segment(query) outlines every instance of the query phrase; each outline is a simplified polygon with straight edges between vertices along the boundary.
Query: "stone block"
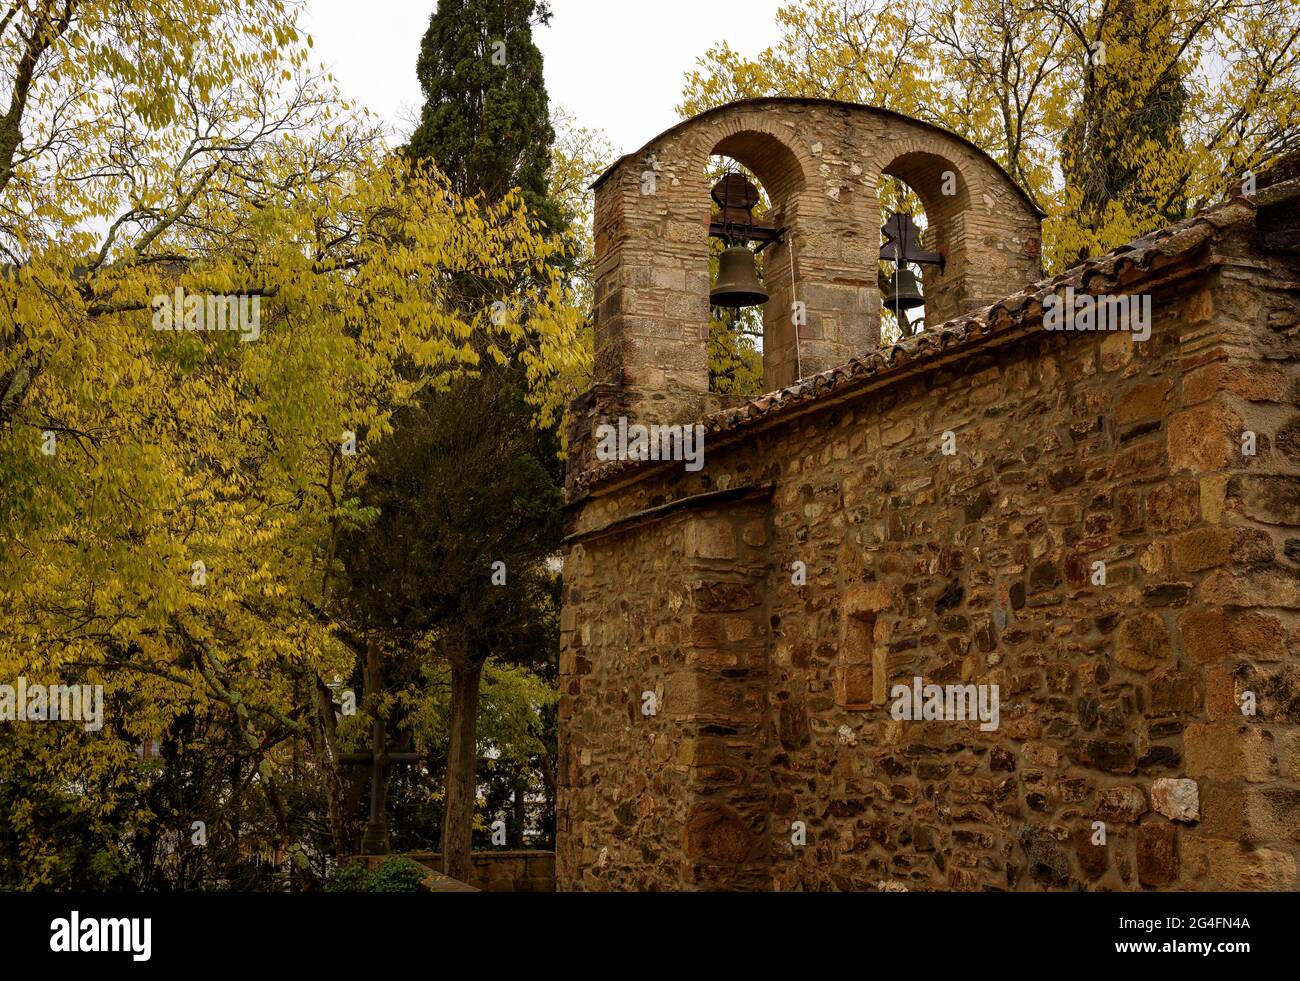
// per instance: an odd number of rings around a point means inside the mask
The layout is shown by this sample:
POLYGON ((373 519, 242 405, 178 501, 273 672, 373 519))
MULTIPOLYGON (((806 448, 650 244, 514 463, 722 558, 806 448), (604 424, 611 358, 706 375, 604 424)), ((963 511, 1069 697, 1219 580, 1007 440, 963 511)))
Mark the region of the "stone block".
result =
POLYGON ((1176 470, 1212 471, 1222 468, 1235 458, 1240 460, 1240 435, 1244 427, 1240 416, 1228 406, 1215 402, 1210 402, 1175 413, 1169 420, 1169 464, 1176 470))
POLYGON ((1199 819, 1199 793, 1196 781, 1187 779, 1157 778, 1152 785, 1151 794, 1152 808, 1158 813, 1172 820, 1184 822, 1193 822, 1199 819))
POLYGON ((1157 819, 1145 823, 1138 827, 1137 850, 1137 865, 1139 881, 1143 886, 1166 886, 1178 881, 1181 869, 1177 829, 1170 823, 1157 819))
POLYGON ((694 520, 686 525, 686 550, 689 557, 707 559, 734 559, 737 555, 736 530, 730 521, 724 519, 694 520))
POLYGON ((1185 860, 1190 874, 1197 876, 1199 888, 1204 889, 1287 892, 1297 889, 1297 867, 1294 855, 1274 848, 1253 847, 1236 841, 1187 834, 1184 843, 1185 860))
POLYGON ((1200 507, 1200 486, 1195 480, 1174 480, 1156 487, 1147 494, 1144 504, 1147 523, 1152 530, 1159 532, 1177 531, 1188 527, 1198 520, 1200 507))
POLYGON ((1109 868, 1108 847, 1092 843, 1094 834, 1090 826, 1078 828, 1074 831, 1073 836, 1076 857, 1080 871, 1087 880, 1094 881, 1101 878, 1109 868))
POLYGON ((693 804, 689 809, 683 833, 683 852, 689 858, 706 862, 733 865, 742 863, 748 855, 751 845, 751 836, 744 822, 733 808, 719 803, 708 802, 693 804))
POLYGON ((1251 782, 1266 781, 1270 776, 1270 748, 1263 729, 1253 725, 1222 723, 1207 724, 1195 723, 1188 726, 1184 734, 1184 759, 1187 773, 1192 777, 1219 780, 1243 780, 1251 782))
POLYGON ((1114 413, 1115 422, 1122 425, 1142 420, 1165 418, 1170 408, 1171 382, 1166 379, 1153 382, 1133 384, 1116 399, 1114 413))
POLYGON ((1120 664, 1134 671, 1145 672, 1170 662, 1172 658, 1172 645, 1170 633, 1162 617, 1155 613, 1145 613, 1127 619, 1121 623, 1115 641, 1114 658, 1120 664))
POLYGON ((1272 538, 1263 530, 1214 526, 1192 530, 1174 538, 1172 553, 1175 564, 1183 572, 1195 572, 1232 563, 1247 564, 1268 561, 1273 558, 1272 538))
POLYGON ((1132 823, 1149 810, 1147 800, 1142 788, 1130 785, 1107 788, 1098 792, 1095 813, 1100 820, 1111 822, 1132 823))

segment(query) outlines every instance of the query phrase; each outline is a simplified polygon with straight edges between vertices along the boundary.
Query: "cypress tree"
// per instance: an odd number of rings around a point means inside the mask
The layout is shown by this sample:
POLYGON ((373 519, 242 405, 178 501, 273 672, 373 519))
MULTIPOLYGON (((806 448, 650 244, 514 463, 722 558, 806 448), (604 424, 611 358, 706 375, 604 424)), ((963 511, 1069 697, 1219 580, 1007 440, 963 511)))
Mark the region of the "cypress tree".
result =
MULTIPOLYGON (((450 662, 452 695, 442 832, 443 871, 457 878, 468 878, 478 771, 476 719, 483 666, 489 655, 518 664, 556 656, 556 641, 548 631, 547 583, 554 580, 542 561, 559 547, 561 493, 555 434, 534 431, 523 393, 523 364, 507 351, 508 363, 457 382, 449 392, 427 394, 419 410, 400 420, 393 444, 399 451, 380 462, 367 489, 393 524, 362 542, 349 574, 362 593, 377 584, 397 582, 418 600, 404 608, 419 612, 422 630, 436 630, 442 655, 450 662), (495 585, 487 578, 489 559, 506 563, 506 586, 495 585), (444 456, 451 469, 439 469, 432 458, 453 435, 460 442, 444 456), (403 467, 414 467, 424 475, 418 485, 399 479, 403 467), (413 553, 436 557, 431 568, 410 561, 413 553), (422 537, 424 546, 412 553, 409 543, 422 537)), ((555 236, 566 232, 563 214, 547 190, 555 132, 550 121, 541 54, 533 40, 532 27, 551 18, 546 0, 440 0, 422 42, 416 70, 425 97, 420 122, 407 148, 408 158, 435 162, 456 194, 498 202, 517 187, 529 214, 555 236)), ((489 299, 468 283, 464 294, 472 302, 489 299)), ((526 788, 521 784, 511 789, 521 801, 526 788)))
POLYGON ((550 120, 542 56, 532 37, 533 26, 549 24, 551 14, 546 0, 440 0, 423 39, 416 70, 426 102, 407 150, 412 159, 432 159, 449 179, 453 191, 465 197, 482 193, 488 201, 497 201, 518 186, 529 211, 554 233, 563 230, 562 214, 547 192, 554 132, 550 120))

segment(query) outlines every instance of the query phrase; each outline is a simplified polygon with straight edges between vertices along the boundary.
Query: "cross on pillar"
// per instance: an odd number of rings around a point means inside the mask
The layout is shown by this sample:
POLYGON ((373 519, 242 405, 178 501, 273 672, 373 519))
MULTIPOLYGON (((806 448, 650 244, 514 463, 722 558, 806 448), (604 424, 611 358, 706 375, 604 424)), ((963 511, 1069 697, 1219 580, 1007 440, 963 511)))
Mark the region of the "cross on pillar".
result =
POLYGON ((339 760, 342 765, 367 766, 371 767, 369 817, 362 840, 361 854, 372 855, 390 854, 391 850, 389 828, 385 813, 389 767, 394 764, 412 764, 422 761, 422 754, 413 752, 388 752, 385 723, 375 708, 381 688, 381 677, 377 645, 372 643, 368 648, 364 676, 365 694, 371 698, 375 717, 372 726, 371 748, 367 751, 340 754, 339 760))

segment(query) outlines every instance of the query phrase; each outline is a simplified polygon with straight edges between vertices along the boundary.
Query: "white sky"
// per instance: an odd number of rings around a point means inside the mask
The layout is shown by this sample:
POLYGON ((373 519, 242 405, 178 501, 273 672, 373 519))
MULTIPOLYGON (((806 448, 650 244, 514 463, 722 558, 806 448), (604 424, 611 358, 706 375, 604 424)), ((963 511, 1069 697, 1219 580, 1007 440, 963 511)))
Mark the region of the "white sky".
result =
MULTIPOLYGON (((674 108, 680 102, 684 78, 707 48, 723 39, 742 54, 751 55, 778 40, 778 30, 774 15, 782 0, 553 0, 551 26, 533 31, 543 55, 550 101, 567 109, 580 125, 603 130, 620 153, 632 152, 678 120, 674 108)), ((368 107, 391 126, 405 130, 422 102, 414 70, 420 43, 437 0, 307 0, 302 24, 314 39, 314 59, 331 69, 345 95, 368 107)))

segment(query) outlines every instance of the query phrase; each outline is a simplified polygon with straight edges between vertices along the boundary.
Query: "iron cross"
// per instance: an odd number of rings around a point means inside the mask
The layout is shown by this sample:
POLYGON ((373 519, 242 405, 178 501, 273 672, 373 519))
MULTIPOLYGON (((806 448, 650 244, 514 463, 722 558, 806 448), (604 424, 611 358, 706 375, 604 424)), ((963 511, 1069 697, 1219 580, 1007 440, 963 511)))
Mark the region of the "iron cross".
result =
POLYGON ((892 215, 881 229, 887 241, 881 246, 880 258, 902 264, 910 262, 939 265, 942 269, 946 260, 942 253, 923 250, 920 246, 920 233, 909 214, 900 212, 892 215))

